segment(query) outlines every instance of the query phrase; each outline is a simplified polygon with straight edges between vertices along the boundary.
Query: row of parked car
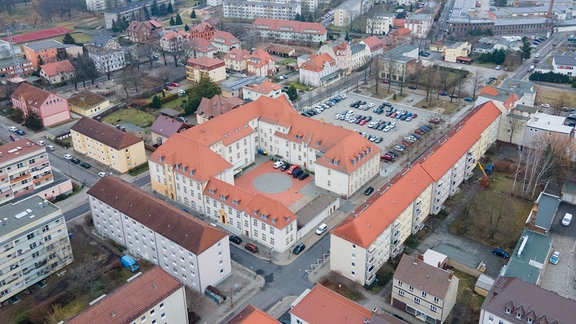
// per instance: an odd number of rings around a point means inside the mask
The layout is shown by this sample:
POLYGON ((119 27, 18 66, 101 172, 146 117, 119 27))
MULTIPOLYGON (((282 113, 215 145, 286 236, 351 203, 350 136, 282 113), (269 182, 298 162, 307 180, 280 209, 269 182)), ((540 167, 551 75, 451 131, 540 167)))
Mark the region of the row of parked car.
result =
POLYGON ((432 130, 432 125, 425 125, 416 129, 413 133, 408 135, 403 139, 401 143, 394 145, 393 149, 381 155, 381 159, 387 162, 392 162, 403 152, 410 146, 420 139, 424 135, 432 130))
POLYGON ((392 118, 400 120, 409 122, 418 117, 418 115, 414 113, 412 113, 403 109, 399 109, 392 107, 388 107, 386 110, 386 116, 392 118))
POLYGON ((308 172, 307 172, 297 164, 292 164, 286 163, 282 161, 276 161, 273 165, 274 169, 279 169, 283 172, 287 170, 289 175, 292 175, 293 178, 298 178, 299 180, 303 180, 310 176, 308 172))
POLYGON ((315 106, 309 109, 302 111, 301 115, 305 116, 306 117, 311 117, 320 113, 325 110, 329 109, 329 108, 334 106, 339 102, 347 98, 347 94, 342 94, 336 96, 329 100, 323 103, 315 105, 315 106))

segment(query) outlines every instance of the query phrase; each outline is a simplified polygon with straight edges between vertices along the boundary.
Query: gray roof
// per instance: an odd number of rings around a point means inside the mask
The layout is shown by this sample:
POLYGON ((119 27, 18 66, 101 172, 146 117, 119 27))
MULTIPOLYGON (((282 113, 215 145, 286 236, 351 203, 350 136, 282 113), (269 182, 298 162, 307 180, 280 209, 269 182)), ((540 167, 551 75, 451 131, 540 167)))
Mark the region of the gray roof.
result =
POLYGON ((382 54, 382 57, 385 58, 393 60, 407 62, 417 58, 415 57, 411 57, 406 55, 407 53, 416 50, 417 52, 418 48, 418 47, 414 45, 408 44, 401 44, 401 45, 393 49, 382 54))
POLYGON ((538 112, 538 107, 524 105, 518 104, 517 105, 515 108, 515 110, 516 110, 533 114, 537 112, 538 112))
POLYGON ((549 229, 553 220, 557 210, 560 203, 560 197, 556 196, 543 192, 541 192, 537 201, 538 203, 538 208, 535 221, 535 225, 541 228, 549 229))
POLYGON ((252 77, 247 77, 239 79, 233 79, 222 82, 221 86, 224 88, 231 90, 237 90, 249 84, 260 84, 267 80, 267 78, 266 77, 258 76, 250 76, 252 77))
POLYGON ((350 10, 354 8, 354 7, 358 5, 358 1, 356 0, 347 0, 339 5, 336 9, 346 10, 350 10))
POLYGON ((39 196, 36 195, 29 198, 12 203, 0 206, 0 216, 2 223, 0 226, 0 237, 6 236, 15 231, 21 228, 34 223, 42 224, 45 221, 41 219, 56 212, 61 216, 62 215, 59 207, 45 200, 39 196))
MULTIPOLYGON (((106 11, 106 13, 120 13, 133 10, 145 6, 143 5, 148 5, 152 3, 154 1, 142 1, 140 2, 133 2, 121 7, 116 8, 106 11)), ((162 1, 158 1, 159 4, 162 1)))
POLYGON ((51 40, 47 40, 39 42, 29 44, 25 44, 25 46, 35 51, 48 49, 53 48, 65 48, 65 46, 61 43, 57 41, 50 39, 51 40))
POLYGON ((162 135, 162 136, 169 137, 176 133, 180 130, 184 123, 167 116, 160 115, 155 121, 150 128, 151 132, 162 135))
POLYGON ((356 43, 352 45, 351 46, 351 51, 352 55, 353 55, 364 50, 366 46, 365 44, 361 43, 356 43))
POLYGON ((571 181, 567 180, 567 181, 563 183, 561 191, 564 193, 575 194, 576 192, 576 182, 571 181))
POLYGON ((491 277, 488 276, 484 274, 481 274, 478 278, 475 284, 475 286, 476 286, 482 289, 489 291, 491 290, 494 284, 495 280, 491 277))
POLYGON ((525 94, 535 94, 535 88, 533 83, 516 79, 506 78, 499 87, 499 88, 507 90, 516 93, 520 98, 525 94))
POLYGON ((416 257, 407 254, 403 254, 401 259, 394 274, 394 280, 400 280, 414 287, 419 290, 426 292, 441 299, 446 299, 450 285, 454 282, 458 283, 458 279, 453 276, 453 272, 427 264, 422 260, 416 257))
POLYGON ((546 23, 546 18, 515 18, 513 19, 501 19, 497 20, 494 22, 494 26, 506 26, 514 25, 535 24, 542 24, 546 23))
POLYGON ((554 55, 553 58, 554 63, 557 65, 576 65, 576 57, 575 59, 574 55, 554 55))
POLYGON ((528 318, 532 318, 532 323, 540 323, 538 320, 542 318, 546 319, 545 323, 574 323, 574 311, 576 304, 575 300, 566 298, 559 295, 555 292, 549 291, 537 286, 523 281, 516 278, 511 278, 499 277, 494 284, 492 289, 484 301, 482 307, 483 310, 498 317, 509 323, 515 323, 526 322, 528 318), (517 310, 523 314, 522 322, 516 319, 517 310), (505 313, 507 307, 511 310, 510 314, 505 313))
POLYGON ((25 65, 31 64, 30 62, 25 59, 21 58, 18 58, 14 59, 0 60, 0 68, 9 67, 13 66, 17 64, 21 65, 23 64, 27 64, 25 65))
POLYGON ((98 35, 94 36, 90 44, 91 46, 100 47, 104 47, 109 41, 113 39, 113 37, 106 35, 98 35))
POLYGON ((520 238, 504 272, 504 276, 509 277, 517 277, 524 281, 534 284, 539 283, 543 268, 547 261, 547 258, 552 246, 552 238, 526 229, 522 234, 520 238), (521 255, 517 255, 525 236, 527 239, 523 249, 521 255))

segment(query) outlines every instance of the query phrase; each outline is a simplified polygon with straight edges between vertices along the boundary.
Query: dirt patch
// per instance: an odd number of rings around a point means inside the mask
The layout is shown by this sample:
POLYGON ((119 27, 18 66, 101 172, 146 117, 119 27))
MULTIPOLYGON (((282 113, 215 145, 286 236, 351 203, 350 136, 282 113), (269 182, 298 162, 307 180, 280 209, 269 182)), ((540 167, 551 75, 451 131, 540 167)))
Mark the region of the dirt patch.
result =
POLYGON ((572 107, 576 107, 576 91, 572 88, 553 87, 551 86, 538 85, 537 88, 536 104, 549 104, 553 108, 572 107))
POLYGON ((457 301, 452 311, 450 323, 471 323, 476 322, 480 314, 480 309, 485 297, 478 295, 474 292, 474 287, 476 280, 476 278, 467 274, 458 271, 454 271, 454 275, 459 279, 459 283, 457 301))
POLYGON ((329 274, 320 279, 319 283, 332 290, 349 299, 357 302, 365 298, 360 291, 364 288, 362 286, 350 280, 335 272, 331 271, 329 274))
POLYGON ((419 108, 428 109, 431 111, 440 113, 448 115, 453 115, 461 108, 454 99, 453 102, 450 102, 450 98, 446 96, 441 96, 439 97, 435 94, 431 94, 432 98, 431 101, 429 98, 428 100, 424 99, 413 105, 419 108))

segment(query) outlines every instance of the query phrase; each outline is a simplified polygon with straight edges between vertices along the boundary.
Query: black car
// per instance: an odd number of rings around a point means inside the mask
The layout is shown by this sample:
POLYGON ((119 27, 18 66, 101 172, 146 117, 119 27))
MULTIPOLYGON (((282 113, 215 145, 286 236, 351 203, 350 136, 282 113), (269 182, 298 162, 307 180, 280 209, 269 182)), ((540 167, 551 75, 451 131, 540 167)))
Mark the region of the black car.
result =
POLYGON ((284 163, 280 168, 281 171, 285 171, 292 165, 288 163, 284 163))
POLYGON ((297 178, 304 173, 304 170, 303 170, 299 168, 297 170, 293 171, 294 172, 292 174, 293 178, 297 178))
POLYGON ((418 88, 415 86, 409 86, 408 88, 414 90, 418 88))
POLYGON ((306 244, 300 243, 293 249, 293 253, 296 255, 300 254, 305 248, 306 246, 304 245, 306 244))
POLYGON ((238 245, 242 243, 242 239, 240 237, 233 235, 229 237, 229 241, 234 243, 238 245))
POLYGON ((369 187, 364 191, 364 195, 368 196, 374 192, 374 188, 373 187, 369 187))
POLYGON ((83 162, 79 165, 82 167, 86 169, 88 169, 92 166, 91 165, 85 162, 83 162))
POLYGON ((75 164, 80 164, 81 162, 80 160, 74 157, 73 156, 70 160, 70 162, 74 163, 75 164))
POLYGON ((298 178, 299 180, 303 180, 307 178, 309 175, 309 173, 307 172, 303 172, 298 178))

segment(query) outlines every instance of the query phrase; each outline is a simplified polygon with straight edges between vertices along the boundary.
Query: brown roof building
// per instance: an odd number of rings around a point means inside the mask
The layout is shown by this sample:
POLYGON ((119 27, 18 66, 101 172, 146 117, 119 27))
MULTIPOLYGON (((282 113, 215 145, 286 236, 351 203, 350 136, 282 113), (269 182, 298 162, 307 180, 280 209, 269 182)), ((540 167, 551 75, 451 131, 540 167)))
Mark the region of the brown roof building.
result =
POLYGON ((208 285, 215 285, 230 274, 231 268, 228 235, 219 229, 204 222, 136 187, 119 179, 107 176, 96 183, 88 192, 94 223, 98 233, 126 247, 130 254, 147 260, 159 266, 181 282, 193 289, 203 292, 208 285), (172 263, 179 265, 175 270, 172 263))
POLYGON ((44 64, 40 66, 40 76, 47 80, 51 84, 56 84, 64 82, 70 80, 72 80, 75 75, 75 69, 68 59, 60 61, 44 64))
POLYGON ((151 322, 167 321, 171 323, 188 323, 186 296, 183 285, 160 268, 156 267, 129 282, 120 288, 101 299, 80 313, 65 322, 71 324, 118 324, 133 323, 134 321, 150 319, 151 322))
POLYGON ((182 132, 189 128, 185 123, 178 120, 174 117, 160 115, 155 121, 150 128, 152 140, 153 145, 160 145, 165 142, 168 138, 176 133, 182 132))
POLYGON ((215 117, 223 114, 229 111, 242 105, 244 102, 242 99, 235 97, 226 98, 221 95, 216 95, 211 98, 202 98, 199 106, 196 112, 197 116, 197 120, 198 124, 200 124, 215 117))
POLYGON ((148 20, 146 21, 132 21, 126 30, 127 35, 132 42, 139 43, 148 43, 157 41, 160 37, 159 33, 164 30, 163 23, 155 20, 148 20))
POLYGON ((89 91, 84 91, 68 99, 69 106, 71 111, 83 116, 89 117, 100 113, 106 110, 110 105, 110 101, 105 97, 99 94, 89 91))
POLYGON ((202 38, 206 40, 211 40, 212 37, 216 31, 216 28, 213 26, 208 22, 203 22, 191 27, 189 31, 190 37, 191 38, 197 37, 202 38))

